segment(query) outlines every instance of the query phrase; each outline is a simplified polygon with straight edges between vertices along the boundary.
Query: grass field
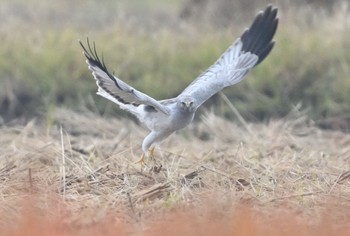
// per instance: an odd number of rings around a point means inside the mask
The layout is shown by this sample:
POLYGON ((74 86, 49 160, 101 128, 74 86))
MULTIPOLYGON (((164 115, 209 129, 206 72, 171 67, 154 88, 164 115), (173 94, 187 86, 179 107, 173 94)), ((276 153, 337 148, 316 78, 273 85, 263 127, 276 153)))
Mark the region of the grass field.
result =
POLYGON ((334 6, 326 1, 273 1, 280 9, 280 25, 276 37, 277 43, 271 55, 240 84, 224 91, 230 102, 220 95, 207 102, 190 126, 167 139, 156 152, 156 161, 148 161, 144 168, 134 162, 141 157, 141 143, 147 131, 111 103, 95 96, 96 87, 77 42, 88 36, 96 42, 99 52, 103 53, 108 66, 121 78, 156 98, 173 97, 214 61, 250 23, 257 9, 262 9, 261 1, 253 0, 235 3, 236 14, 230 14, 230 1, 209 1, 207 7, 191 6, 195 1, 110 1, 61 1, 57 2, 13 0, 1 2, 0 9, 2 47, 0 49, 0 235, 12 236, 33 235, 165 235, 229 235, 348 235, 350 231, 350 191, 349 78, 350 51, 348 33, 350 29, 349 7, 346 1, 338 0, 334 6))
POLYGON ((52 116, 51 126, 46 128, 40 120, 30 122, 24 127, 2 127, 0 140, 2 148, 0 156, 1 202, 1 226, 8 230, 12 229, 14 223, 24 211, 25 223, 17 232, 27 231, 27 227, 35 230, 56 230, 67 235, 84 235, 85 229, 99 230, 107 225, 111 232, 102 235, 113 235, 114 230, 121 229, 147 235, 150 231, 170 227, 174 232, 178 230, 177 224, 184 225, 184 235, 196 235, 201 230, 221 230, 230 236, 232 232, 244 232, 240 235, 265 235, 260 232, 275 232, 275 236, 287 230, 288 235, 298 232, 309 232, 301 235, 321 235, 311 233, 325 230, 342 235, 349 231, 349 177, 350 135, 335 131, 325 131, 315 127, 312 121, 296 112, 282 120, 275 120, 265 124, 248 124, 241 126, 209 113, 203 116, 202 120, 168 139, 156 153, 156 162, 148 161, 148 166, 143 168, 134 163, 141 155, 140 145, 146 131, 128 120, 99 117, 90 113, 77 114, 68 110, 57 109, 52 116), (245 228, 240 227, 240 221, 248 225, 249 233, 244 234, 245 228), (278 226, 266 227, 269 222, 278 226), (47 226, 37 222, 47 221, 47 226), (287 219, 285 224, 276 223, 287 219), (62 223, 56 225, 57 220, 62 223))
MULTIPOLYGON (((217 59, 222 52, 249 26, 257 11, 265 6, 253 0, 247 1, 253 4, 250 8, 246 6, 237 9, 230 5, 215 6, 219 9, 226 8, 236 12, 220 27, 216 24, 211 24, 211 19, 221 17, 219 13, 203 11, 202 16, 208 16, 204 19, 185 20, 180 17, 182 4, 178 1, 165 1, 161 4, 156 4, 151 1, 136 1, 131 5, 124 1, 106 1, 104 5, 92 0, 87 4, 79 4, 79 1, 61 1, 55 4, 36 0, 32 0, 35 10, 22 0, 4 2, 0 9, 3 14, 3 27, 0 31, 3 45, 0 49, 0 70, 2 71, 0 93, 0 114, 6 122, 19 117, 29 118, 44 114, 54 106, 67 106, 76 110, 84 106, 93 111, 111 115, 120 114, 119 109, 113 109, 105 100, 94 97, 95 85, 91 80, 91 74, 87 69, 77 39, 85 40, 87 36, 96 43, 98 51, 104 55, 108 67, 122 79, 158 99, 163 99, 177 95, 187 85, 217 59), (164 90, 161 86, 166 86, 169 90, 164 90)), ((338 6, 331 13, 308 5, 285 5, 286 0, 274 3, 279 7, 280 25, 276 36, 277 44, 268 59, 252 72, 247 80, 230 89, 226 89, 225 93, 247 120, 254 121, 267 120, 272 117, 283 117, 299 103, 321 127, 347 130, 350 111, 349 106, 350 102, 348 94, 350 87, 349 78, 350 49, 347 33, 350 29, 349 22, 349 8, 346 1, 338 6)), ((220 108, 217 112, 229 118, 234 118, 225 106, 221 106, 218 96, 204 104, 208 107, 216 103, 220 108)))

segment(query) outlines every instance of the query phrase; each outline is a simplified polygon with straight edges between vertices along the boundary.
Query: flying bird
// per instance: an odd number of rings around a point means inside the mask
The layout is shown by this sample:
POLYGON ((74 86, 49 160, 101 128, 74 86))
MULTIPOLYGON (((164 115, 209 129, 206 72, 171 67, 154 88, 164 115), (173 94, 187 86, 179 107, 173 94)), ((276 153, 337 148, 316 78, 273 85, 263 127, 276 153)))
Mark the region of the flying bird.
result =
POLYGON ((102 57, 102 61, 96 51, 95 42, 92 46, 87 38, 87 47, 79 40, 88 65, 96 82, 98 89, 97 94, 119 105, 119 107, 135 115, 151 132, 144 139, 142 145, 143 154, 138 163, 144 164, 145 157, 154 158, 154 148, 170 135, 176 131, 182 129, 192 122, 196 111, 205 101, 226 87, 233 85, 241 81, 248 73, 253 68, 264 60, 271 51, 275 43, 273 39, 278 25, 277 8, 268 5, 265 10, 258 13, 250 27, 244 31, 242 35, 222 54, 220 58, 181 92, 177 97, 163 100, 157 100, 134 88, 109 72, 102 57))

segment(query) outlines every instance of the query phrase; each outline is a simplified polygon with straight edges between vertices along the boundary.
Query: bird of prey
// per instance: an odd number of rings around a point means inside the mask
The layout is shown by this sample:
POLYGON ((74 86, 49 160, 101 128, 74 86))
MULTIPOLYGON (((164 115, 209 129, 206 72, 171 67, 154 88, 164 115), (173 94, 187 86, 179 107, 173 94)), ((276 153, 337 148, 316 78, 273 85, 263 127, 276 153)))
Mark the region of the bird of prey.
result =
POLYGON ((143 154, 138 163, 144 164, 145 157, 154 158, 154 147, 174 132, 183 128, 190 124, 194 117, 196 110, 208 99, 226 87, 233 85, 239 82, 247 75, 250 70, 263 61, 273 48, 275 42, 273 40, 278 24, 277 12, 277 8, 268 5, 265 10, 258 13, 250 27, 244 31, 242 35, 222 54, 220 58, 178 95, 177 97, 163 100, 157 100, 139 91, 109 72, 102 57, 102 61, 96 51, 95 42, 92 46, 87 38, 87 47, 79 40, 88 65, 96 82, 98 89, 97 94, 119 105, 121 109, 126 110, 136 116, 140 122, 144 124, 151 132, 144 139, 142 145, 143 154))

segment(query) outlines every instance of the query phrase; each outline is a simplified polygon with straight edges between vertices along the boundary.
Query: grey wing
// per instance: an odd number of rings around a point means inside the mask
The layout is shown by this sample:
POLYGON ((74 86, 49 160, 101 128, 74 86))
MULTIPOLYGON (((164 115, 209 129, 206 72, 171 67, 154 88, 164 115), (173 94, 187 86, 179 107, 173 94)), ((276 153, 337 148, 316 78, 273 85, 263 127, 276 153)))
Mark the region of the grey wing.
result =
POLYGON ((276 31, 278 23, 277 12, 277 8, 272 8, 272 6, 268 6, 265 10, 257 15, 250 28, 245 31, 240 38, 235 41, 210 68, 191 83, 179 96, 186 95, 194 98, 196 107, 198 107, 212 96, 224 88, 240 82, 251 69, 262 61, 271 51, 274 45, 273 37, 276 31))
POLYGON ((96 81, 98 88, 97 94, 106 98, 118 104, 121 108, 126 109, 132 112, 133 111, 132 107, 137 107, 142 104, 146 105, 151 106, 156 110, 168 115, 169 113, 168 108, 164 106, 159 102, 151 97, 137 90, 110 73, 105 65, 104 61, 99 58, 96 51, 95 44, 93 44, 93 49, 91 46, 87 38, 87 49, 80 40, 79 42, 83 49, 84 54, 87 59, 86 61, 96 81))

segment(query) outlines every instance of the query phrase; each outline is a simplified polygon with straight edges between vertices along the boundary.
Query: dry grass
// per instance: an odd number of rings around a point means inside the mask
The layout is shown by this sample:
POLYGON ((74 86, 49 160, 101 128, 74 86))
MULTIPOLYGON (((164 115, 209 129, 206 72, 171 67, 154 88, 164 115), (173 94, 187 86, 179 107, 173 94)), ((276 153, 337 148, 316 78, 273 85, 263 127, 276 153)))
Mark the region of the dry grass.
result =
MULTIPOLYGON (((147 132, 135 123, 125 119, 99 117, 88 112, 79 113, 55 108, 58 103, 79 109, 101 110, 110 115, 112 103, 104 107, 89 94, 96 89, 76 41, 88 35, 101 44, 101 52, 113 51, 117 53, 106 54, 120 76, 155 97, 169 96, 149 81, 164 81, 158 84, 174 89, 174 94, 209 65, 232 41, 233 32, 239 33, 254 15, 241 11, 248 19, 238 23, 218 23, 225 28, 220 31, 205 24, 205 19, 199 19, 199 25, 191 25, 178 19, 179 2, 173 1, 151 4, 140 1, 130 8, 125 5, 128 1, 91 2, 83 6, 81 2, 62 1, 56 4, 35 0, 37 8, 29 8, 27 0, 4 1, 1 7, 4 28, 0 30, 4 43, 0 54, 7 55, 0 63, 2 74, 0 96, 2 112, 0 116, 0 235, 130 235, 182 235, 347 235, 350 230, 350 135, 339 132, 320 130, 313 121, 296 110, 284 118, 265 123, 246 123, 234 107, 219 105, 220 115, 236 114, 239 124, 221 118, 210 112, 189 127, 166 140, 156 154, 156 161, 143 168, 133 163, 142 155, 140 145, 147 132), (40 113, 48 117, 25 122, 13 121, 14 117, 26 114, 40 113), (6 121, 11 120, 12 126, 2 126, 2 117, 6 121)), ((321 126, 324 118, 345 120, 346 125, 336 121, 343 130, 348 130, 348 77, 349 72, 346 31, 350 27, 347 1, 332 14, 307 7, 283 7, 278 0, 281 23, 277 37, 278 43, 270 58, 232 93, 225 91, 245 118, 255 119, 286 114, 294 104, 302 102, 309 115, 318 118, 317 124, 321 126)), ((201 14, 208 17, 207 22, 212 22, 209 14, 201 14)), ((230 17, 230 8, 223 7, 230 17)))
MULTIPOLYGON (((314 225, 326 221, 321 216, 326 216, 327 222, 335 222, 340 227, 349 220, 349 179, 350 135, 332 131, 324 131, 314 127, 312 122, 297 112, 293 112, 282 120, 271 121, 267 124, 255 124, 249 123, 242 126, 220 118, 210 113, 202 117, 201 121, 172 136, 162 144, 161 149, 156 152, 156 162, 148 162, 148 166, 143 169, 134 163, 141 154, 140 145, 147 132, 136 124, 127 120, 123 120, 99 117, 89 113, 77 113, 57 108, 50 123, 34 120, 23 127, 2 127, 0 142, 2 149, 0 160, 0 216, 0 225, 10 227, 23 211, 23 199, 32 199, 29 204, 31 209, 39 212, 38 217, 28 217, 36 227, 35 219, 55 220, 59 214, 62 224, 77 229, 100 225, 107 220, 116 224, 136 226, 141 233, 150 226, 164 221, 158 221, 170 213, 182 209, 192 209, 189 213, 197 216, 199 225, 206 225, 205 221, 215 216, 219 227, 237 214, 243 217, 236 208, 242 204, 264 215, 263 221, 273 220, 277 223, 276 209, 292 212, 293 223, 303 218, 304 225, 314 225)), ((191 229, 187 235, 196 234, 191 229)), ((174 212, 169 218, 177 218, 174 212)), ((252 221, 251 225, 259 226, 252 221)))

